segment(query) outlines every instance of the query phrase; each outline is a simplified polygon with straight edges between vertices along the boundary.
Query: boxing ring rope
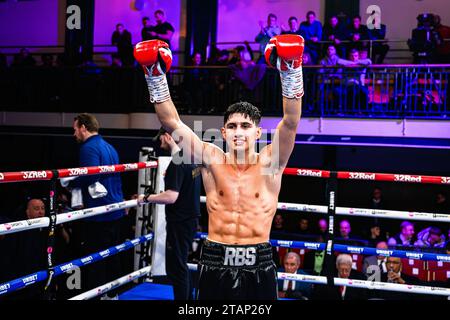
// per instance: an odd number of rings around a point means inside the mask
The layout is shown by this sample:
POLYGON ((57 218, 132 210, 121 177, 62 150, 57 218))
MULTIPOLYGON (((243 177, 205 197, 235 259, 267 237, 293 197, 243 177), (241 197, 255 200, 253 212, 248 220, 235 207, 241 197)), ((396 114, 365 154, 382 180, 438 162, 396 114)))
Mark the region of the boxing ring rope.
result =
MULTIPOLYGON (((375 217, 394 219, 403 219, 423 221, 450 222, 450 215, 446 214, 434 213, 416 212, 372 209, 358 208, 336 207, 336 215, 350 216, 375 217)), ((277 209, 282 210, 292 211, 309 212, 323 214, 327 214, 329 210, 327 206, 280 202, 277 205, 277 209)), ((206 197, 201 195, 201 203, 206 203, 206 197)))
POLYGON ((90 290, 79 295, 73 297, 67 300, 88 300, 106 293, 109 291, 119 287, 125 284, 147 275, 151 272, 151 266, 147 266, 141 269, 140 269, 122 277, 98 287, 90 290))
MULTIPOLYGON (((43 180, 50 180, 53 178, 73 177, 85 175, 100 174, 119 172, 134 171, 142 169, 157 167, 157 161, 149 161, 147 162, 142 162, 114 165, 86 167, 64 169, 12 172, 0 172, 0 183, 11 182, 17 182, 43 180)), ((439 184, 450 185, 450 177, 444 176, 411 175, 399 174, 377 173, 357 172, 337 171, 337 179, 361 180, 399 182, 411 183, 434 184, 439 184)), ((313 169, 291 168, 286 168, 282 174, 289 175, 309 177, 330 178, 332 171, 313 169)))
MULTIPOLYGON (((137 200, 129 200, 121 202, 108 205, 72 211, 56 215, 56 225, 95 216, 114 211, 129 208, 134 207, 138 205, 137 200)), ((0 235, 14 233, 34 229, 45 227, 48 227, 50 223, 50 219, 47 217, 43 217, 41 218, 37 218, 12 222, 8 223, 0 224, 0 235)))
POLYGON ((87 175, 106 174, 140 170, 141 169, 156 168, 158 164, 157 161, 150 161, 146 162, 142 162, 122 164, 86 167, 70 168, 64 169, 32 171, 10 172, 0 172, 0 183, 33 181, 42 180, 49 180, 57 178, 74 177, 87 175))
MULTIPOLYGON (((441 254, 425 252, 418 252, 388 249, 380 249, 368 247, 364 247, 338 244, 333 244, 335 251, 337 251, 351 254, 374 255, 389 257, 397 257, 411 259, 433 261, 450 262, 450 254, 441 254)), ((305 241, 281 240, 276 240, 270 239, 271 246, 290 248, 304 249, 321 251, 326 249, 326 243, 322 243, 305 241)), ((207 239, 207 233, 197 233, 197 239, 207 239)))
MULTIPOLYGON (((154 161, 113 165, 37 171, 5 172, 0 172, 0 183, 42 180, 49 180, 54 181, 58 178, 132 171, 157 167, 158 163, 154 161)), ((326 178, 400 182, 413 183, 450 184, 450 177, 356 172, 338 172, 310 169, 286 168, 283 174, 300 176, 326 178)), ((450 222, 449 215, 429 213, 382 210, 336 207, 336 214, 390 218, 403 218, 417 220, 450 222)), ((335 278, 332 284, 396 291, 431 294, 436 295, 450 296, 450 289, 434 287, 405 285, 348 279, 335 278)), ((55 276, 71 270, 76 266, 84 266, 153 239, 153 234, 149 234, 71 262, 62 264, 52 268, 55 276)), ((378 251, 380 249, 333 244, 332 247, 337 251, 362 254, 375 254, 389 256, 396 256, 421 260, 450 261, 450 255, 389 250, 378 251)), ((130 207, 138 205, 137 200, 130 200, 104 206, 57 214, 55 224, 59 224, 130 207)), ((74 300, 88 299, 97 296, 140 277, 149 274, 152 266, 148 266, 113 281, 72 298, 74 300)), ((38 228, 51 226, 52 219, 47 217, 32 219, 0 224, 0 235, 38 228)), ((37 282, 43 281, 49 277, 48 270, 39 272, 4 283, 0 285, 0 295, 19 289, 37 282)), ((330 214, 330 206, 318 206, 279 202, 277 208, 282 210, 301 211, 330 214)), ((277 240, 271 240, 272 245, 295 247, 318 250, 329 250, 328 246, 323 243, 277 240)), ((329 284, 329 278, 322 276, 298 275, 294 274, 278 273, 279 279, 284 279, 316 283, 329 284)), ((205 202, 206 198, 202 197, 201 201, 205 202)))
MULTIPOLYGON (((433 184, 439 184, 450 185, 450 177, 444 176, 437 176, 415 175, 401 174, 357 172, 335 171, 337 175, 337 179, 350 180, 363 180, 376 181, 399 182, 410 183, 433 184)), ((333 171, 313 169, 290 168, 286 168, 283 173, 284 175, 288 175, 323 178, 331 178, 333 171)))
MULTIPOLYGON (((72 270, 76 267, 80 267, 97 262, 115 254, 131 249, 142 243, 149 241, 153 239, 153 234, 151 233, 135 239, 126 241, 124 243, 114 246, 93 254, 68 262, 59 265, 54 268, 55 272, 55 277, 72 270)), ((29 285, 44 281, 48 278, 47 271, 38 271, 38 272, 28 275, 0 284, 0 295, 15 291, 29 285)))
MULTIPOLYGON (((334 278, 334 286, 344 286, 370 289, 374 289, 409 293, 424 294, 444 296, 450 296, 450 289, 448 288, 401 284, 381 282, 360 280, 354 279, 334 278)), ((306 275, 277 272, 277 276, 279 280, 290 280, 318 284, 327 284, 327 277, 323 276, 306 275)), ((189 269, 192 271, 197 271, 199 265, 193 264, 188 264, 189 269)))

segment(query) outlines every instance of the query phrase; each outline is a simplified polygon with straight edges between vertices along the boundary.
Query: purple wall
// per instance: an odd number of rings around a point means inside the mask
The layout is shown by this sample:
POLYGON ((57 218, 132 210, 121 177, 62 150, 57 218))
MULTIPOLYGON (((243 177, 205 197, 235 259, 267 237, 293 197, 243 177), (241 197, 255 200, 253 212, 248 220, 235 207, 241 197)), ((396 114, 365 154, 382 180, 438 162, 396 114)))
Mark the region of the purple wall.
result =
MULTIPOLYGON (((242 41, 246 41, 253 42, 260 29, 258 22, 260 19, 266 23, 268 14, 273 13, 277 15, 278 19, 278 25, 283 24, 288 27, 287 19, 291 16, 296 16, 299 22, 305 20, 306 11, 314 10, 319 20, 321 16, 321 0, 244 0, 240 1, 230 0, 219 0, 218 32, 217 37, 217 42, 242 41)), ((258 50, 258 45, 252 45, 252 48, 258 50)), ((218 46, 226 49, 226 45, 218 46)), ((233 47, 237 45, 231 45, 227 47, 233 47)))
POLYGON ((25 46, 64 45, 64 33, 60 34, 58 31, 58 25, 62 21, 58 18, 60 11, 64 12, 65 1, 49 0, 43 0, 19 2, 8 0, 9 1, 0 3, 0 46, 25 46))

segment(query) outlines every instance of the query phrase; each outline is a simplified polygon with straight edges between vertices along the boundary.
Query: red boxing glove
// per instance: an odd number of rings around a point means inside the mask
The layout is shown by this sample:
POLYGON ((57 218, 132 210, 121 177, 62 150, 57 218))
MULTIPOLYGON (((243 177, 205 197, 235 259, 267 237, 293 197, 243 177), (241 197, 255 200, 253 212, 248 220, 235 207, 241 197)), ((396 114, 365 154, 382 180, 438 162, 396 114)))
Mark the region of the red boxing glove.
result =
POLYGON ((137 62, 143 67, 147 83, 151 102, 154 103, 160 103, 170 99, 170 93, 165 75, 170 69, 172 62, 172 55, 168 45, 166 42, 159 40, 149 40, 138 43, 135 47, 134 52, 134 56, 137 62))
POLYGON ((265 49, 265 58, 267 63, 271 66, 277 68, 280 72, 282 87, 282 95, 288 98, 300 98, 303 94, 303 88, 302 67, 301 69, 303 50, 304 52, 304 40, 302 36, 291 34, 284 35, 279 35, 271 38, 265 49))
POLYGON ((166 42, 159 40, 150 40, 146 41, 140 42, 134 47, 134 56, 137 62, 144 67, 145 73, 154 76, 159 76, 168 72, 170 69, 172 62, 172 55, 168 45, 166 42))

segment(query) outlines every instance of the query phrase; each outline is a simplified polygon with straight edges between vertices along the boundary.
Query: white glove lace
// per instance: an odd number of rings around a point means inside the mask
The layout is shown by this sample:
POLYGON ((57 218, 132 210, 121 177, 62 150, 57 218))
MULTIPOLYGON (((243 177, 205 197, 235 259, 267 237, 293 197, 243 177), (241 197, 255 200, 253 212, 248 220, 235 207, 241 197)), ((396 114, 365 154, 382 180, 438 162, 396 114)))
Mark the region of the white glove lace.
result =
POLYGON ((285 97, 290 99, 295 98, 300 98, 304 95, 303 85, 302 66, 295 68, 293 67, 294 61, 290 63, 279 58, 277 60, 277 67, 280 71, 280 75, 282 87, 282 95, 285 97), (284 71, 281 71, 281 63, 284 63, 288 70, 284 71))

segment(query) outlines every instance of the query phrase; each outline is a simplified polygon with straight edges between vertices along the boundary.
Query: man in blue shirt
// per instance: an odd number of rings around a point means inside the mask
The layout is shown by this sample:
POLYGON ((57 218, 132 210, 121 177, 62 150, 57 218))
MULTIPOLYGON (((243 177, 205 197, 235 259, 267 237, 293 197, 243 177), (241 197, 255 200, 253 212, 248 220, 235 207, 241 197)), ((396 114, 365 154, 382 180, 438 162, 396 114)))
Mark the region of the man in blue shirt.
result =
MULTIPOLYGON (((93 115, 86 113, 75 116, 73 125, 74 136, 80 145, 79 163, 81 167, 114 165, 120 163, 117 151, 99 135, 99 123, 93 115)), ((121 242, 120 234, 122 219, 126 211, 122 209, 83 220, 81 230, 83 235, 82 246, 83 254, 89 254, 104 250, 121 242)), ((84 207, 88 208, 107 205, 123 201, 121 178, 119 173, 82 176, 70 182, 69 188, 81 188, 84 207), (106 190, 106 195, 90 191, 97 182, 103 185, 106 190)), ((85 272, 87 285, 87 289, 91 289, 120 277, 120 261, 118 255, 110 256, 106 261, 99 261, 87 267, 85 272)))
POLYGON ((320 43, 318 42, 322 40, 322 25, 320 21, 316 20, 316 15, 314 11, 309 11, 306 15, 306 21, 303 21, 300 26, 300 30, 301 34, 306 41, 305 52, 308 52, 311 56, 313 64, 317 64, 320 52, 320 43))

